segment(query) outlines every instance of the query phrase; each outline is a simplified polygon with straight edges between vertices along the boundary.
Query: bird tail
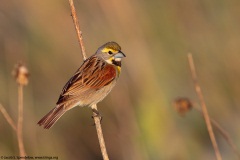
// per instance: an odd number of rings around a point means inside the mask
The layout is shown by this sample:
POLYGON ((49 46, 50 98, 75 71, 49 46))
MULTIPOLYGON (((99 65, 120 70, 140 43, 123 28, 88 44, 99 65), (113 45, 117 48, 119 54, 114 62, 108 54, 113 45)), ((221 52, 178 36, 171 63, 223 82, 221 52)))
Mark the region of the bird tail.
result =
POLYGON ((57 121, 66 111, 64 105, 59 105, 54 108, 41 119, 38 123, 39 126, 42 126, 43 124, 44 129, 48 129, 52 127, 57 121))

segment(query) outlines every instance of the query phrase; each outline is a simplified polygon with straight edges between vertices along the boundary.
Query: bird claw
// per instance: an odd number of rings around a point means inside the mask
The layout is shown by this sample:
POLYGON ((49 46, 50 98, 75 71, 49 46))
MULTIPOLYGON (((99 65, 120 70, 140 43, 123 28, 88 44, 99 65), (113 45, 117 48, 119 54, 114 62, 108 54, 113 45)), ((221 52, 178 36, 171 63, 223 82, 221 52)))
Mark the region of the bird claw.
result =
MULTIPOLYGON (((95 119, 93 118, 98 117, 100 121, 101 124, 103 118, 99 112, 98 110, 94 109, 92 109, 93 113, 92 118, 95 119)), ((95 124, 94 122, 93 126, 97 125, 95 124)))

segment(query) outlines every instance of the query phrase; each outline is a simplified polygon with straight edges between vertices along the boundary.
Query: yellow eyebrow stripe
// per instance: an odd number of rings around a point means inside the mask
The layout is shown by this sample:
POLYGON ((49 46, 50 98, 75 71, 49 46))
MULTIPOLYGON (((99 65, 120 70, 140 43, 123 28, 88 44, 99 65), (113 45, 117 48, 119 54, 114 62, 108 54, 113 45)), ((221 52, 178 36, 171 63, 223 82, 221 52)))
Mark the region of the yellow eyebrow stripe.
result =
POLYGON ((103 50, 102 48, 102 52, 110 52, 108 51, 114 52, 118 52, 116 50, 109 48, 104 48, 103 50))

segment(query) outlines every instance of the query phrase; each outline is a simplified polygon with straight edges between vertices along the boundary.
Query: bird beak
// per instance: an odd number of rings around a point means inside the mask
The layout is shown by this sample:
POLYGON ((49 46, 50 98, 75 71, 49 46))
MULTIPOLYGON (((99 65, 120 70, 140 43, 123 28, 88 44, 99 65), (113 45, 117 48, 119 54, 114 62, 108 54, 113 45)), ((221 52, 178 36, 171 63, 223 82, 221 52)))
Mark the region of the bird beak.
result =
POLYGON ((122 58, 126 57, 126 55, 120 51, 118 53, 114 55, 114 58, 122 58))

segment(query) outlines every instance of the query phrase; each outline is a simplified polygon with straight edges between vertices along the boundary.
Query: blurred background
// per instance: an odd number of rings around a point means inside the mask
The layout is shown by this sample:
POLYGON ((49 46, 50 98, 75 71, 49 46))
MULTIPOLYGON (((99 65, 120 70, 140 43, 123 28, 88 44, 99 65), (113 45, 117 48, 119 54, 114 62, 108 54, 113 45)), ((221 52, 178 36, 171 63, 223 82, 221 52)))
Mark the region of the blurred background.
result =
MULTIPOLYGON (((195 92, 187 60, 187 54, 192 52, 199 79, 210 115, 227 130, 238 148, 240 148, 240 115, 240 83, 240 57, 240 1, 236 0, 181 0, 146 0, 94 0, 90 1, 74 0, 81 27, 88 56, 92 55, 101 45, 109 41, 116 41, 122 46, 122 50, 127 56, 123 61, 122 73, 116 86, 108 97, 97 105, 103 117, 102 125, 105 139, 110 159, 117 160, 192 160, 215 159, 214 151, 203 119, 199 113, 193 110, 182 117, 177 114, 172 105, 172 101, 177 97, 189 97, 195 104, 199 103, 195 92)), ((95 128, 93 124, 91 109, 77 107, 67 113, 49 130, 45 130, 36 124, 43 116, 53 108, 64 85, 82 63, 82 57, 70 11, 68 1, 50 0, 33 1, 29 0, 22 1, 8 0, 2 0, 0 7, 0 101, 16 122, 17 118, 17 86, 11 74, 14 65, 20 61, 27 65, 30 72, 30 81, 28 86, 24 88, 24 140, 26 151, 29 156, 57 156, 61 159, 75 159, 98 160, 102 159, 95 128)), ((18 155, 18 148, 16 136, 12 129, 0 113, 0 155, 18 155)), ((215 131, 216 137, 223 159, 233 160, 237 158, 226 142, 219 133, 215 131)))

